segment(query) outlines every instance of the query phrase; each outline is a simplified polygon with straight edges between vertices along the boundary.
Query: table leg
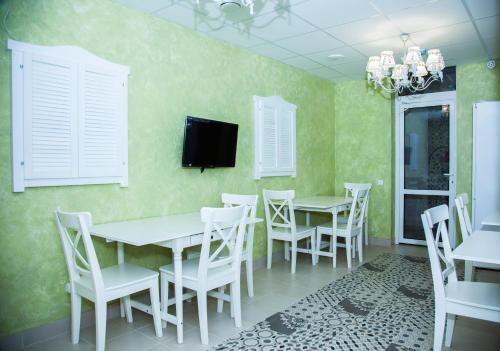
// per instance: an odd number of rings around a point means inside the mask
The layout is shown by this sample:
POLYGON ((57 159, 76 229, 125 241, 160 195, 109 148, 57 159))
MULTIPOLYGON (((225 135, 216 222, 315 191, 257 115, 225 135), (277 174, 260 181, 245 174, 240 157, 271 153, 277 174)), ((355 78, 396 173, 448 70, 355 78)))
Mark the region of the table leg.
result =
MULTIPOLYGON (((121 242, 117 242, 117 258, 118 264, 124 263, 124 244, 121 242)), ((120 298, 120 314, 121 318, 125 318, 124 300, 123 298, 120 298)))
MULTIPOLYGON (((313 257, 313 265, 316 265, 318 261, 318 259, 315 255, 316 248, 315 246, 317 245, 311 245, 311 240, 312 239, 308 238, 306 240, 306 247, 311 250, 311 254, 313 257)), ((310 226, 310 213, 311 212, 307 211, 305 213, 305 222, 306 226, 310 226)))
POLYGON ((173 247, 174 261, 174 269, 175 291, 176 317, 177 325, 177 339, 178 343, 183 343, 183 296, 182 273, 182 255, 183 247, 174 243, 173 247))

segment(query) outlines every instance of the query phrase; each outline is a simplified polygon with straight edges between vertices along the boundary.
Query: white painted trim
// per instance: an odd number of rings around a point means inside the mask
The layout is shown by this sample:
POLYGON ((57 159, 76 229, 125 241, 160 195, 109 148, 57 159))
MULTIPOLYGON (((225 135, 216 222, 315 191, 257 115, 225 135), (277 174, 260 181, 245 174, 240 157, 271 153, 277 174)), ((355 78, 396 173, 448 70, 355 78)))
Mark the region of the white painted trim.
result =
POLYGON ((456 195, 457 168, 456 164, 457 150, 457 114, 456 91, 455 91, 397 97, 395 101, 395 134, 396 138, 395 153, 395 221, 394 236, 395 244, 404 243, 422 245, 426 245, 425 240, 404 239, 402 235, 403 221, 402 214, 403 216, 402 206, 405 194, 426 195, 434 195, 449 196, 449 201, 448 205, 450 209, 449 229, 450 241, 453 247, 455 244, 455 222, 454 199, 456 195), (401 189, 404 183, 404 154, 401 150, 404 142, 404 128, 403 121, 405 108, 412 108, 439 105, 446 104, 450 105, 450 173, 454 175, 450 181, 449 191, 401 189))

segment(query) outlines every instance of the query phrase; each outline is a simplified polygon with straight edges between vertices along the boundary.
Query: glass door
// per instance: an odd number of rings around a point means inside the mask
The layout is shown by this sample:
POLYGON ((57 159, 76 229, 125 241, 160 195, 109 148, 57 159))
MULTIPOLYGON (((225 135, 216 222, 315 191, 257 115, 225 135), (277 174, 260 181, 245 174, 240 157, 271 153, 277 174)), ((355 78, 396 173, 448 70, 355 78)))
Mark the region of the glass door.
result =
MULTIPOLYGON (((397 167, 396 224, 397 242, 425 245, 425 237, 420 216, 426 209, 446 203, 453 210, 455 193, 455 92, 450 92, 401 97, 397 98, 397 155, 396 159, 397 167)), ((449 223, 451 240, 454 244, 454 223, 452 218, 449 223)))

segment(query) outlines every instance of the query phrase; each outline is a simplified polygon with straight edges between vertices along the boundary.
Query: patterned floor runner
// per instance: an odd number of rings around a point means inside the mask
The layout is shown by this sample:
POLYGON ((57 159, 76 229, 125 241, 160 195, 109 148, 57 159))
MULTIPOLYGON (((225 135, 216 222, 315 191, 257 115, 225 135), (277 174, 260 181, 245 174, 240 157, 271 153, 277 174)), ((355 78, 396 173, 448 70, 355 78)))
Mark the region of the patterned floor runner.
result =
POLYGON ((434 316, 434 305, 432 281, 429 262, 424 258, 391 254, 383 254, 337 281, 331 283, 286 309, 271 316, 249 329, 213 348, 212 350, 342 350, 392 351, 431 350, 434 316))

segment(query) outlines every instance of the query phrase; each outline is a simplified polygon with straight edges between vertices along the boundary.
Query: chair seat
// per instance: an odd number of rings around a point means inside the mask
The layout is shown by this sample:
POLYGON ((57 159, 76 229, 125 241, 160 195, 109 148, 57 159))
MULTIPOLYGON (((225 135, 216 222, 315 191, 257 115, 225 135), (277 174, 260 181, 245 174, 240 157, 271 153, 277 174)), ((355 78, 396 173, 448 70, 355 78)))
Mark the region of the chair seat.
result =
MULTIPOLYGON (((330 236, 333 230, 333 226, 332 222, 327 222, 322 224, 318 225, 318 231, 321 231, 324 235, 326 231, 330 236)), ((337 235, 340 236, 346 236, 347 234, 347 223, 338 223, 337 221, 337 235)), ((361 232, 361 228, 356 226, 351 228, 351 236, 353 236, 357 235, 361 232)))
MULTIPOLYGON (((297 239, 299 239, 307 237, 311 235, 310 231, 315 231, 316 228, 311 226, 297 225, 296 226, 296 231, 297 239)), ((274 227, 272 232, 279 234, 283 235, 283 234, 292 236, 291 235, 291 229, 289 228, 274 227)))
MULTIPOLYGON (((117 289, 152 279, 157 279, 159 273, 155 271, 136 265, 128 263, 123 263, 102 269, 101 272, 103 279, 104 288, 107 290, 117 289)), ((82 286, 93 290, 93 284, 90 277, 83 277, 77 282, 82 286)))
MULTIPOLYGON (((195 257, 190 259, 182 261, 182 278, 191 281, 197 281, 198 277, 199 257, 195 257)), ((218 279, 226 275, 231 278, 234 272, 232 271, 230 263, 219 267, 208 270, 208 276, 207 281, 209 282, 212 280, 218 279)), ((160 271, 166 274, 168 280, 173 282, 174 276, 174 264, 169 264, 160 267, 160 271)))
POLYGON ((446 300, 450 302, 498 311, 500 311, 500 284, 480 282, 459 281, 455 283, 448 283, 445 287, 446 300))

